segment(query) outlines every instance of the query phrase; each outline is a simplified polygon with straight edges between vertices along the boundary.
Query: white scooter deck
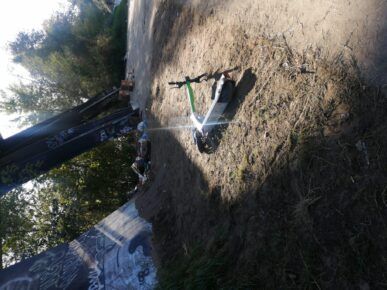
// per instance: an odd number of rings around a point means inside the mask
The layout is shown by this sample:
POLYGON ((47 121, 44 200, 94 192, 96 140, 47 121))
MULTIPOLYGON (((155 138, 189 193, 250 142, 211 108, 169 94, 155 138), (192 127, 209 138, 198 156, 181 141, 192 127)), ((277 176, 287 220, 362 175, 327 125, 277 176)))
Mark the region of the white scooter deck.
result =
POLYGON ((204 117, 199 115, 194 112, 191 113, 190 117, 196 129, 204 136, 210 132, 211 132, 214 127, 219 123, 219 120, 223 114, 228 104, 227 101, 220 100, 222 90, 225 83, 227 79, 223 74, 218 82, 213 101, 207 113, 204 117))

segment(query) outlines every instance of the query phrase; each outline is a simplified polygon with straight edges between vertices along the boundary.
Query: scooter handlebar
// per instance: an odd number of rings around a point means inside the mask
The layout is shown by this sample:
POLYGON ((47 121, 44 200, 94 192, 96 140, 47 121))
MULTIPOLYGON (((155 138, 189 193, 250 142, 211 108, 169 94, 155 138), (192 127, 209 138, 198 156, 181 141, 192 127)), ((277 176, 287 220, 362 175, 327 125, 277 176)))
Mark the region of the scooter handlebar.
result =
POLYGON ((191 79, 189 76, 186 76, 184 81, 168 82, 169 85, 175 85, 179 87, 177 88, 180 88, 186 84, 187 82, 194 83, 200 83, 202 80, 202 78, 207 76, 209 74, 205 73, 197 77, 191 79))

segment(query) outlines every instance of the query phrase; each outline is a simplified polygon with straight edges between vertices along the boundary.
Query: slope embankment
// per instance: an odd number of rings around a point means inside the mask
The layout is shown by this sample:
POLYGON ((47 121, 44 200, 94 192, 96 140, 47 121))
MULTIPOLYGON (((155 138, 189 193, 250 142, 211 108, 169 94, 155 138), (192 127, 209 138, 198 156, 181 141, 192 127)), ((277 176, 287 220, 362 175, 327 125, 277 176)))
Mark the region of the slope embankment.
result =
POLYGON ((128 69, 134 69, 137 88, 134 93, 151 121, 153 150, 152 162, 156 176, 155 183, 136 201, 140 211, 153 223, 155 246, 161 268, 159 273, 163 287, 181 287, 189 285, 208 287, 323 288, 364 289, 385 287, 387 282, 386 271, 387 165, 386 144, 386 21, 387 5, 385 1, 301 1, 151 1, 145 6, 138 1, 129 30, 128 69), (225 116, 232 122, 218 129, 216 141, 216 151, 208 155, 199 153, 192 142, 190 130, 170 128, 182 125, 190 110, 184 89, 171 89, 167 83, 207 72, 213 77, 208 82, 194 85, 198 110, 204 112, 210 103, 211 88, 218 73, 229 68, 238 88, 225 116))

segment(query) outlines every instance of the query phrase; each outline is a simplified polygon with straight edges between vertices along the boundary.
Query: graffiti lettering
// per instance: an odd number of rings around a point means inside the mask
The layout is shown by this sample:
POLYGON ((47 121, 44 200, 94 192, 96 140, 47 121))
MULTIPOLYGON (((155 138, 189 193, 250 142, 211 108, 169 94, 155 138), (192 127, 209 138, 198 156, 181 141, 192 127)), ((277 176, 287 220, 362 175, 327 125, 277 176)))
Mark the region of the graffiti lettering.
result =
POLYGON ((101 271, 98 266, 90 271, 88 276, 89 280, 89 286, 88 290, 98 290, 103 289, 103 286, 99 279, 100 273, 101 275, 101 271))
POLYGON ((17 278, 10 281, 0 287, 0 290, 9 290, 18 289, 31 290, 32 288, 33 279, 29 277, 19 277, 21 278, 17 278))
POLYGON ((34 273, 38 274, 40 283, 40 289, 44 290, 49 288, 53 286, 58 286, 61 275, 62 265, 62 260, 66 253, 66 251, 62 250, 61 251, 52 253, 53 252, 47 252, 45 257, 39 260, 34 264, 33 264, 29 270, 34 273))
POLYGON ((68 244, 64 244, 48 251, 38 257, 22 262, 13 269, 0 271, 0 290, 19 289, 35 290, 58 289, 87 289, 91 290, 134 289, 146 290, 153 289, 156 283, 156 269, 151 258, 151 225, 140 218, 134 204, 128 204, 117 211, 77 239, 68 244))
MULTIPOLYGON (((60 288, 65 289, 69 287, 69 286, 72 282, 77 276, 80 268, 82 266, 82 262, 79 256, 71 246, 70 246, 68 251, 63 261, 63 268, 61 280, 61 283, 59 284, 60 288)), ((72 243, 69 244, 72 245, 72 243)))

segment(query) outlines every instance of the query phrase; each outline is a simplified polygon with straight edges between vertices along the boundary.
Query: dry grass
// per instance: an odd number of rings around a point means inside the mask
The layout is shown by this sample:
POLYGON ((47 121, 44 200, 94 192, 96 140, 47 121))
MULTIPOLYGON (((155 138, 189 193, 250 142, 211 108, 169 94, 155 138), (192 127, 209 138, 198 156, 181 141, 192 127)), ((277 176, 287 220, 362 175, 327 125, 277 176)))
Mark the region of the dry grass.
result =
MULTIPOLYGON (((229 117, 234 121, 218 132, 219 146, 212 155, 199 155, 192 143, 190 133, 185 131, 155 133, 152 137, 159 145, 154 151, 155 168, 167 164, 169 173, 159 186, 160 212, 153 222, 157 235, 156 242, 163 253, 161 261, 166 268, 171 262, 184 263, 188 245, 204 245, 200 256, 192 255, 189 259, 192 264, 211 265, 206 276, 211 276, 211 270, 217 278, 208 280, 209 286, 251 289, 353 289, 357 287, 381 288, 387 285, 386 171, 387 157, 385 151, 387 140, 386 98, 379 89, 365 82, 352 55, 346 49, 336 55, 309 46, 301 53, 292 50, 284 37, 249 37, 240 26, 223 32, 221 37, 209 47, 199 39, 210 39, 214 35, 220 35, 220 20, 211 15, 189 26, 189 31, 180 42, 173 40, 173 48, 169 45, 158 47, 162 52, 154 65, 157 72, 154 77, 153 94, 150 111, 157 126, 168 125, 168 120, 188 113, 187 101, 183 91, 169 89, 166 82, 179 79, 185 74, 198 74, 238 66, 239 70, 232 73, 237 82, 236 96, 229 109, 229 117), (212 235, 220 229, 225 231, 219 249, 209 246, 212 235), (232 267, 227 263, 212 263, 211 258, 217 261, 219 252, 228 261, 233 261, 232 267), (206 22, 214 24, 205 31, 206 22), (195 50, 188 45, 195 42, 195 50), (356 146, 360 139, 362 146, 356 146)), ((195 276, 201 268, 184 264, 184 275, 175 275, 177 285, 188 285, 195 290, 195 276)), ((194 87, 200 103, 205 106, 210 84, 194 87)), ((180 15, 196 14, 183 9, 180 15)), ((174 280, 169 272, 163 279, 174 280)))

